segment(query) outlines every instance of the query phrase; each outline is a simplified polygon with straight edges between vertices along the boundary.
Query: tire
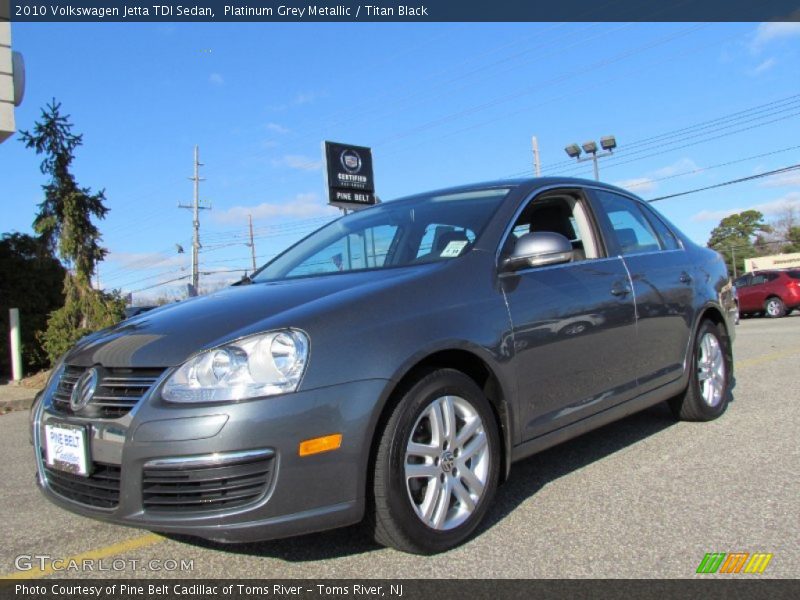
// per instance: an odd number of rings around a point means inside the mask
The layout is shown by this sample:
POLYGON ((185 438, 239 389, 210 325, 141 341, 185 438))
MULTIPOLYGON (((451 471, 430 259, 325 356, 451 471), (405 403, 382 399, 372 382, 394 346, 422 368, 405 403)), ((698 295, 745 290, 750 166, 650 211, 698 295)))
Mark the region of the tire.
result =
POLYGON ((726 337, 719 326, 705 319, 698 328, 695 338, 691 362, 692 368, 688 385, 684 393, 670 400, 669 405, 677 419, 688 421, 709 421, 717 418, 725 412, 731 397, 731 367, 726 337))
POLYGON ((483 518, 491 502, 498 484, 501 449, 497 423, 490 403, 473 380, 457 370, 441 369, 426 373, 408 389, 394 408, 382 433, 375 458, 372 506, 367 518, 377 543, 410 553, 431 554, 446 551, 464 542, 475 530, 483 518), (455 436, 449 426, 436 424, 452 423, 452 418, 440 416, 455 415, 455 436))
POLYGON ((787 311, 784 302, 778 297, 771 297, 766 300, 764 307, 766 316, 773 318, 780 318, 786 315, 787 311))

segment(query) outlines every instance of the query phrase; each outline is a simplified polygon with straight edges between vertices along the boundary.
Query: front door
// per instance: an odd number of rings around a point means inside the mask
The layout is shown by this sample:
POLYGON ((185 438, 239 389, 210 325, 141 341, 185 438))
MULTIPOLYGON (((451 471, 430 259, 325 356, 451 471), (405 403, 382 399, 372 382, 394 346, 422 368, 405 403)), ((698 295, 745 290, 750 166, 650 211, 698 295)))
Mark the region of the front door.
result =
POLYGON ((636 381, 634 300, 625 265, 619 257, 607 257, 596 233, 596 225, 583 195, 579 190, 553 190, 536 197, 522 212, 504 246, 509 251, 516 236, 532 231, 553 231, 566 236, 573 244, 573 261, 565 264, 529 268, 502 276, 501 284, 509 309, 512 323, 515 367, 517 377, 521 436, 524 441, 563 426, 632 397, 635 393, 636 381))

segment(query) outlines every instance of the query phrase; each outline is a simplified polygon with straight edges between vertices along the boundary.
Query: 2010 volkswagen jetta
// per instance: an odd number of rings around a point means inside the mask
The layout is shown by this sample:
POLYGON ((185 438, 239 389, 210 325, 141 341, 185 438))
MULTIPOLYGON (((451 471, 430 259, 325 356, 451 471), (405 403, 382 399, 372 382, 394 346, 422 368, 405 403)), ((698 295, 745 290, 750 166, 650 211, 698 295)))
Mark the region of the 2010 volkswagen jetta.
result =
POLYGON ((618 188, 584 180, 548 178, 464 186, 392 201, 338 219, 298 242, 242 283, 216 293, 147 312, 83 339, 62 358, 32 411, 38 484, 49 500, 73 512, 126 525, 227 541, 261 540, 366 522, 379 542, 410 552, 433 553, 458 545, 475 531, 514 461, 664 400, 681 419, 711 420, 724 413, 730 397, 734 303, 724 262, 717 253, 694 244, 646 203, 618 188))

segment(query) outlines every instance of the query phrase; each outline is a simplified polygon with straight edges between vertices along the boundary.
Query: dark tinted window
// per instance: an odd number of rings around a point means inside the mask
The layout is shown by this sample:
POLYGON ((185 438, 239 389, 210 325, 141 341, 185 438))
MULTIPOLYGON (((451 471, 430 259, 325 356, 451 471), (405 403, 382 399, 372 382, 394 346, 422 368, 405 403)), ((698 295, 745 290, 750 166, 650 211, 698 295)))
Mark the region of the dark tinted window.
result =
POLYGON ((734 285, 738 288, 746 287, 747 283, 747 276, 744 276, 739 278, 734 281, 734 285))
POLYGON ((800 271, 788 271, 787 274, 789 277, 800 280, 800 271))
POLYGON ((767 273, 766 275, 765 273, 766 279, 769 282, 777 280, 779 278, 779 274, 777 273, 767 273))
POLYGON ((751 278, 750 285, 757 285, 766 283, 767 279, 766 275, 762 274, 758 274, 756 275, 755 275, 751 278))
POLYGON ((652 227, 635 201, 611 192, 596 190, 595 193, 608 217, 615 234, 622 254, 633 254, 660 251, 661 247, 658 237, 652 227))

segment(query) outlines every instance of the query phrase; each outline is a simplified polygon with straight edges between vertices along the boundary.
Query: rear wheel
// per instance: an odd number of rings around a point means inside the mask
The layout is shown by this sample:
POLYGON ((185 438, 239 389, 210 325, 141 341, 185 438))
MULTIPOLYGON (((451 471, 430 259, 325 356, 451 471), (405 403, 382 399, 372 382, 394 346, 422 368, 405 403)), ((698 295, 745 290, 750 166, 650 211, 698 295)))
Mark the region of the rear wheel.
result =
POLYGON ((705 319, 698 328, 692 360, 692 370, 689 383, 684 394, 670 400, 670 407, 677 418, 689 421, 708 421, 717 418, 726 410, 730 397, 730 361, 726 345, 726 337, 719 326, 705 319))
POLYGON ((375 539, 380 543, 407 552, 428 554, 445 551, 465 541, 474 531, 486 513, 497 486, 500 460, 500 442, 493 411, 481 389, 467 376, 456 370, 442 369, 431 372, 420 379, 405 393, 393 411, 385 427, 376 456, 373 487, 374 501, 371 522, 375 539))
POLYGON ((773 318, 779 318, 786 315, 786 307, 782 300, 778 297, 769 297, 765 303, 765 312, 768 317, 773 318))

